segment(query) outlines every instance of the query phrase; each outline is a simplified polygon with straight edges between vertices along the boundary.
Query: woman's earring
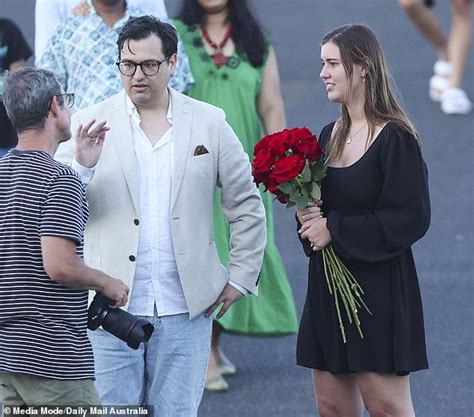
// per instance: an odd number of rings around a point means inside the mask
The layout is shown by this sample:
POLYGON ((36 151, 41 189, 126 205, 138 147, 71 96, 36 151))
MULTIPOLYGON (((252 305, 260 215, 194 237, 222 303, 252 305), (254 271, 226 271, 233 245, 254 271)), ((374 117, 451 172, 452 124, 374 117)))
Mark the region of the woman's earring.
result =
POLYGON ((365 84, 366 78, 365 80, 365 76, 366 75, 362 76, 362 80, 365 84))

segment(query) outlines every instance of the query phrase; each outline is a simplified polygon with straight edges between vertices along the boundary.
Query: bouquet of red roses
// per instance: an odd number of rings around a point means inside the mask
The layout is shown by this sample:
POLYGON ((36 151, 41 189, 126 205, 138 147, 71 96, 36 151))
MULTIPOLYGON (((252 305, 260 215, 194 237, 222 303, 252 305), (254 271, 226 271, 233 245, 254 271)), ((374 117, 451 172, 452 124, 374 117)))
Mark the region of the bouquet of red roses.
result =
MULTIPOLYGON (((270 191, 282 203, 289 207, 296 205, 300 209, 305 208, 310 202, 320 200, 321 196, 321 180, 325 177, 328 163, 315 136, 310 130, 305 128, 299 128, 287 129, 264 137, 254 146, 254 158, 252 166, 254 181, 265 186, 265 191, 270 191)), ((323 262, 326 279, 330 293, 334 296, 335 306, 344 343, 346 343, 345 331, 342 319, 341 307, 339 301, 342 301, 349 323, 354 322, 362 339, 363 337, 357 310, 362 306, 371 314, 361 297, 364 292, 352 274, 346 267, 334 251, 331 244, 322 249, 323 262)))
POLYGON ((263 137, 254 147, 254 160, 252 165, 254 179, 257 184, 263 184, 267 190, 276 195, 277 199, 288 207, 296 205, 301 209, 307 206, 309 202, 319 200, 321 196, 320 187, 320 182, 326 174, 326 164, 323 157, 323 153, 315 136, 306 128, 292 128, 263 137))

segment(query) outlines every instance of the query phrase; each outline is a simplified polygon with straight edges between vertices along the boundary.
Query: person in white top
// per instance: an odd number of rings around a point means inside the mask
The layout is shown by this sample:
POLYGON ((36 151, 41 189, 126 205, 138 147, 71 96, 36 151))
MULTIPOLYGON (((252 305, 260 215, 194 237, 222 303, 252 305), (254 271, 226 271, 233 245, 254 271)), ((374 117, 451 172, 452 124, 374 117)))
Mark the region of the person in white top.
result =
MULTIPOLYGON (((40 57, 43 53, 49 38, 50 38, 58 24, 68 17, 79 15, 87 14, 88 10, 88 0, 36 0, 35 7, 35 43, 34 45, 36 57, 40 57)), ((164 19, 168 17, 165 2, 164 0, 128 0, 129 4, 137 6, 154 16, 160 19, 164 19)))
POLYGON ((222 316, 235 301, 250 293, 257 295, 258 278, 266 244, 265 213, 258 189, 252 179, 249 159, 221 109, 186 96, 167 86, 176 66, 177 34, 173 26, 149 16, 129 19, 118 34, 119 58, 117 64, 123 88, 120 93, 74 114, 72 124, 78 129, 92 118, 104 121, 91 128, 91 138, 82 138, 57 150, 56 158, 73 166, 87 185, 87 195, 91 212, 85 235, 85 260, 109 273, 117 272, 132 289, 128 311, 151 321, 155 328, 150 340, 135 352, 123 342, 100 329, 90 333, 96 365, 96 386, 105 405, 149 405, 154 407, 154 415, 161 417, 196 417, 203 392, 211 340, 212 314, 221 304, 217 317, 222 316), (231 248, 228 269, 220 263, 214 240, 213 225, 213 204, 217 186, 221 191, 221 205, 231 228, 231 248), (105 140, 96 140, 98 134, 108 128, 105 140))

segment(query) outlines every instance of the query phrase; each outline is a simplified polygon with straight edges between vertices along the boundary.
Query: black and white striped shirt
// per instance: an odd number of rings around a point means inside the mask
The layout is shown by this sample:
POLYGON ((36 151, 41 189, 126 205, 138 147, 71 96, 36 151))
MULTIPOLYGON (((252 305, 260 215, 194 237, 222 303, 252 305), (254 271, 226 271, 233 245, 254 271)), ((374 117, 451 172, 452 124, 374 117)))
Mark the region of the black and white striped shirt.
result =
POLYGON ((85 189, 76 173, 70 168, 55 161, 46 152, 13 150, 0 160, 0 372, 25 374, 56 379, 80 379, 93 378, 94 368, 92 349, 86 333, 88 291, 68 288, 50 279, 44 270, 41 249, 41 236, 53 236, 76 241, 78 255, 82 256, 83 233, 88 215, 85 189))

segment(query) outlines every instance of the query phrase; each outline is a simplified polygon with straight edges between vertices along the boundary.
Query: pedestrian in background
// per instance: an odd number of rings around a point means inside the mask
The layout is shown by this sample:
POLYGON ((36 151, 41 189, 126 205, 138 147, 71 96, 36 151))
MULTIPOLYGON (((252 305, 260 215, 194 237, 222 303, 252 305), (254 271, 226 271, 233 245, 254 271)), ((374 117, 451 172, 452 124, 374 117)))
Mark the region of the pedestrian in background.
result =
MULTIPOLYGON (((18 145, 0 160, 0 404, 19 406, 97 405, 101 403, 94 385, 94 362, 92 349, 87 336, 87 311, 88 289, 96 290, 115 301, 115 308, 126 304, 129 289, 123 282, 87 266, 82 259, 84 228, 89 217, 85 188, 77 174, 69 167, 54 160, 53 156, 59 144, 71 137, 70 124, 73 93, 65 93, 51 71, 23 68, 12 73, 7 79, 4 99, 7 112, 18 133, 18 145)), ((94 133, 82 127, 77 135, 89 135, 101 140, 101 132, 94 133)))
POLYGON ((23 67, 32 54, 31 50, 21 31, 15 23, 8 19, 0 19, 0 157, 4 155, 8 150, 16 145, 17 141, 17 134, 8 117, 2 100, 4 85, 8 72, 23 67))
POLYGON ((297 347, 297 364, 312 369, 314 388, 320 415, 327 416, 361 417, 365 406, 371 416, 409 417, 415 415, 410 392, 409 372, 428 368, 421 297, 411 246, 425 234, 430 222, 430 207, 426 167, 421 154, 419 136, 408 117, 397 102, 383 52, 374 34, 367 26, 347 24, 332 31, 322 39, 320 76, 326 88, 328 100, 341 105, 341 117, 324 127, 319 139, 330 163, 322 183, 322 212, 320 204, 297 211, 299 233, 305 252, 310 257, 308 291, 300 326, 297 347), (343 342, 334 296, 329 293, 321 249, 330 244, 364 290, 362 297, 372 314, 362 308, 358 308, 363 336, 343 317, 347 342, 343 342))
POLYGON ((400 5, 421 33, 430 43, 436 51, 438 58, 434 65, 434 75, 430 78, 429 91, 431 99, 440 102, 442 111, 447 114, 455 114, 464 115, 469 113, 472 108, 472 104, 462 86, 462 81, 469 54, 472 37, 472 0, 450 0, 452 18, 449 39, 445 36, 441 25, 430 9, 433 5, 434 0, 399 0, 400 5))
MULTIPOLYGON (((216 105, 225 111, 229 123, 235 131, 247 154, 252 158, 254 145, 264 134, 279 131, 286 127, 284 105, 280 90, 279 72, 275 53, 269 37, 263 30, 252 13, 250 3, 246 0, 183 0, 179 16, 174 22, 182 38, 188 54, 195 83, 187 92, 189 96, 216 105)), ((236 303, 222 319, 215 321, 206 388, 212 391, 227 390, 228 384, 223 376, 233 374, 236 367, 224 354, 219 346, 219 338, 222 331, 234 334, 250 336, 282 336, 297 332, 297 318, 292 293, 280 255, 274 240, 272 200, 268 193, 262 193, 267 221, 267 243, 259 283, 259 297, 246 297, 236 303)), ((229 256, 231 252, 229 220, 217 197, 214 206, 214 234, 221 263, 229 265, 229 256)))

